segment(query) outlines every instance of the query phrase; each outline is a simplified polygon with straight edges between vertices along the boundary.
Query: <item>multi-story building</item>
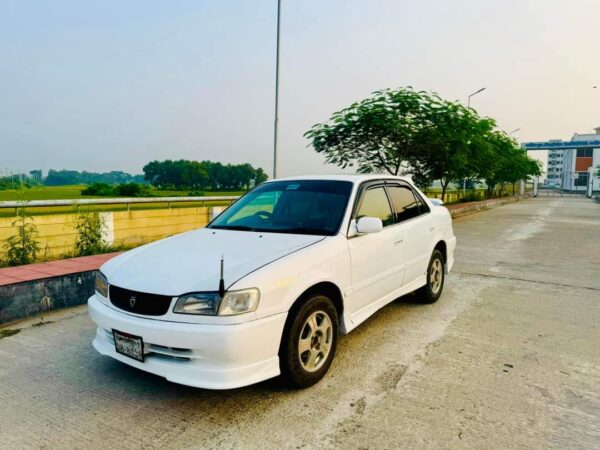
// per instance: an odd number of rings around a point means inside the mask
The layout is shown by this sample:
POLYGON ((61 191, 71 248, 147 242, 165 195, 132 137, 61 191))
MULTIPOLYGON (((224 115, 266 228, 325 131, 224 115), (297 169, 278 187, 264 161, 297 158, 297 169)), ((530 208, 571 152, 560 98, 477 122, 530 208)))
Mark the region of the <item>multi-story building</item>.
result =
POLYGON ((558 188, 570 191, 586 191, 591 183, 593 191, 600 191, 600 177, 593 175, 596 167, 600 166, 600 127, 597 127, 594 134, 581 134, 575 133, 570 141, 552 140, 541 142, 528 142, 521 145, 527 150, 548 150, 547 186, 558 188))
MULTIPOLYGON (((561 149, 552 149, 548 151, 547 176, 547 183, 548 187, 555 187, 559 188, 562 186, 563 172, 563 163, 564 151, 561 149)), ((549 141, 552 142, 557 142, 555 141, 549 141)))

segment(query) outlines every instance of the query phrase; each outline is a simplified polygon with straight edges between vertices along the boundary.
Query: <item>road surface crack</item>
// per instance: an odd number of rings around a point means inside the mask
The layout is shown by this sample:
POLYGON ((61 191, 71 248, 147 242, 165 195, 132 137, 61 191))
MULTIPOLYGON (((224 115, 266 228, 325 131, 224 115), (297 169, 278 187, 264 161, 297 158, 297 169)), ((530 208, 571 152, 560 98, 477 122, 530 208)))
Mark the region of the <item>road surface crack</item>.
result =
POLYGON ((527 282, 539 284, 556 286, 561 287, 565 287, 585 289, 595 291, 600 291, 600 288, 588 286, 577 285, 545 281, 528 279, 524 278, 506 276, 500 275, 479 273, 465 272, 453 272, 459 275, 480 277, 487 278, 503 279, 517 281, 527 282))

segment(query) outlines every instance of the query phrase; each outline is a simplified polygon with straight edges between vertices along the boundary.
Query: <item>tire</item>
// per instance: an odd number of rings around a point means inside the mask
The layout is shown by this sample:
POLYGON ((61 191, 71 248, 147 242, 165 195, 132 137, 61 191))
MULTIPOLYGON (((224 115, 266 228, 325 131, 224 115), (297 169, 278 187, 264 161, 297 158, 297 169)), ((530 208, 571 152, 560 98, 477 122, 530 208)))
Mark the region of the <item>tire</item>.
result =
POLYGON ((339 322, 337 311, 331 299, 321 294, 310 295, 298 308, 293 308, 290 312, 282 338, 280 349, 280 366, 282 377, 287 385, 297 388, 306 388, 318 382, 327 372, 334 358, 337 346, 339 322))
POLYGON ((443 255, 437 248, 433 252, 428 265, 426 279, 427 277, 426 285, 416 291, 417 296, 422 303, 429 304, 435 303, 440 297, 443 291, 445 276, 445 264, 443 255))

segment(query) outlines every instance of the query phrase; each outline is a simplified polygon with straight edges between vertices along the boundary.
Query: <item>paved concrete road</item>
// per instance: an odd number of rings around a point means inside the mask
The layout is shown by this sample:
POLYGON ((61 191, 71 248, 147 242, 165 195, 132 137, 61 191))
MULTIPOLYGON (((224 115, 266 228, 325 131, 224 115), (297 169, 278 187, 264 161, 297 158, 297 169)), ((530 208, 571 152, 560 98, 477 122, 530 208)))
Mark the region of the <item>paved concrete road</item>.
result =
POLYGON ((455 228, 459 241, 455 271, 449 278, 443 298, 435 305, 424 306, 412 303, 410 297, 394 302, 340 342, 337 357, 326 379, 306 391, 289 391, 273 381, 229 392, 212 392, 175 385, 95 354, 89 345, 95 330, 82 307, 70 316, 0 340, 0 447, 159 448, 470 448, 600 448, 600 205, 584 199, 533 199, 455 220, 455 228))

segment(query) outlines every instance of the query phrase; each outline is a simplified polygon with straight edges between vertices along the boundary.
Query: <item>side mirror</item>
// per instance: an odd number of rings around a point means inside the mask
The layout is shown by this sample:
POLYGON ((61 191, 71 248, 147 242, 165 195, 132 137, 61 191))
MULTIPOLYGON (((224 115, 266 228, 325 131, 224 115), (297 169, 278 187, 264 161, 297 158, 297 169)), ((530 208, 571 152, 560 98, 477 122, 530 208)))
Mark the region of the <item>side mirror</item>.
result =
POLYGON ((373 217, 361 217, 356 224, 356 231, 360 234, 367 234, 380 232, 383 228, 383 224, 381 219, 373 217))
POLYGON ((437 206, 441 206, 445 203, 440 199, 434 198, 429 198, 430 202, 434 205, 437 206))

